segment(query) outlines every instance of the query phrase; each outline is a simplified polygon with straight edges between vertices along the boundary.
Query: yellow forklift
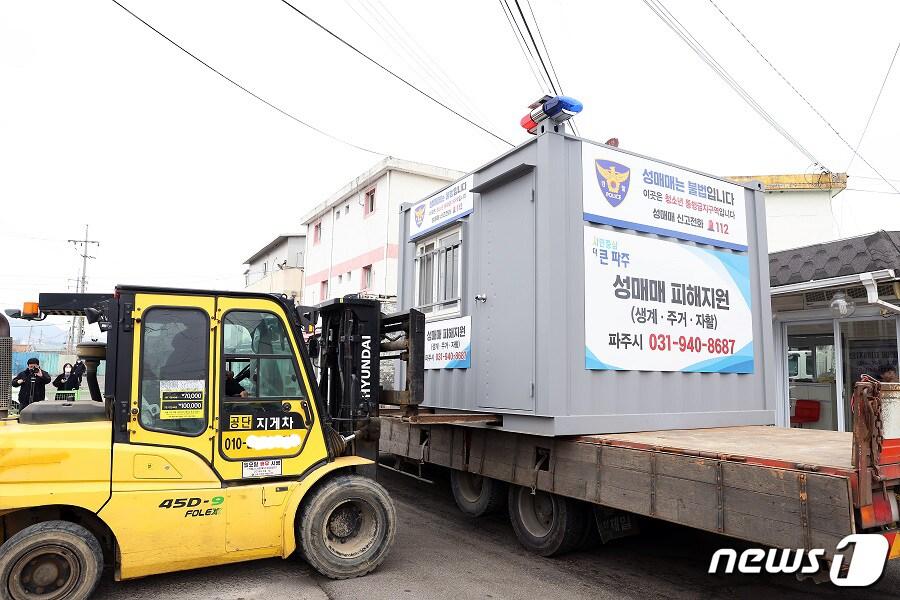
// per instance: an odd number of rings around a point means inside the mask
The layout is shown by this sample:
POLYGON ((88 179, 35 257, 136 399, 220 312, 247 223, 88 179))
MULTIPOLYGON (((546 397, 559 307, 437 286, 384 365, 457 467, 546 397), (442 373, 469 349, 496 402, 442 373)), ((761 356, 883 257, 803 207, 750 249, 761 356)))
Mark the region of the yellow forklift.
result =
POLYGON ((118 286, 113 294, 45 294, 10 316, 38 320, 50 315, 82 315, 107 333, 107 342, 79 345, 92 401, 34 403, 0 425, 0 598, 62 600, 88 598, 107 564, 117 580, 267 557, 288 557, 296 551, 321 574, 333 578, 359 577, 378 567, 389 552, 396 530, 395 508, 386 490, 373 479, 377 455, 380 362, 388 358, 407 360, 405 393, 413 404, 422 392, 424 316, 418 312, 385 316, 377 300, 349 297, 309 308, 277 295, 126 286, 118 286), (103 392, 97 376, 101 361, 106 363, 103 392), (318 361, 318 382, 310 358, 310 348, 318 361), (321 316, 321 333, 313 332, 321 316))

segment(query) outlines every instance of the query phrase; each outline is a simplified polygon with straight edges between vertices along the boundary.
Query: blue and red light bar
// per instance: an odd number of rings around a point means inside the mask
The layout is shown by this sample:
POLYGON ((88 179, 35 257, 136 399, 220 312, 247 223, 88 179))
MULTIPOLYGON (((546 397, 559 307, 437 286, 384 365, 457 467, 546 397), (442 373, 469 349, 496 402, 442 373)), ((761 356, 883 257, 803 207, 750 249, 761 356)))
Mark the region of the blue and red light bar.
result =
POLYGON ((552 96, 546 95, 530 105, 531 111, 520 120, 520 125, 531 133, 535 134, 539 123, 547 119, 558 123, 566 121, 582 111, 583 105, 580 101, 568 96, 552 96))

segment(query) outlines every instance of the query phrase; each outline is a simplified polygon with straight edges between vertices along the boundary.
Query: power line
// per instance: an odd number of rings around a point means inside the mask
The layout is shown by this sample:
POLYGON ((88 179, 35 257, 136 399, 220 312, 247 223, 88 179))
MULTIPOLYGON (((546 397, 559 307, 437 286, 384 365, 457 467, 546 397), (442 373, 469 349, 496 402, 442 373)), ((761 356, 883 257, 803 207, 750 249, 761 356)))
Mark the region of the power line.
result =
POLYGON ((443 102, 424 91, 371 57, 314 19, 287 0, 280 0, 286 5, 325 32, 370 62, 421 94, 472 125, 500 141, 501 141, 512 147, 516 145, 512 143, 460 113, 443 102))
POLYGON ((900 195, 900 192, 887 191, 871 190, 862 189, 854 188, 845 188, 845 191, 851 191, 869 193, 873 193, 891 195, 900 195))
POLYGON ((535 79, 542 94, 545 93, 545 87, 546 83, 539 74, 534 63, 529 57, 529 52, 522 33, 508 4, 505 0, 498 0, 510 26, 518 45, 535 79))
POLYGON ((521 17, 527 33, 536 52, 542 68, 548 79, 552 90, 555 94, 559 94, 554 81, 550 78, 549 71, 537 46, 537 44, 526 19, 518 0, 514 0, 518 12, 521 17))
MULTIPOLYGON (((554 65, 548 48, 541 31, 540 26, 530 2, 530 0, 526 0, 526 4, 533 20, 538 36, 545 53, 552 72, 552 79, 554 79, 560 94, 565 94, 554 65)), ((574 133, 580 136, 576 127, 574 118, 570 118, 569 122, 574 133)), ((536 49, 540 56, 540 49, 536 48, 536 49)), ((551 77, 550 72, 547 72, 548 77, 551 77)), ((518 0, 516 2, 518 6, 518 0)))
MULTIPOLYGON (((804 101, 807 105, 831 130, 845 145, 853 151, 850 162, 845 172, 849 169, 852 164, 854 157, 858 155, 858 150, 872 117, 884 87, 884 81, 874 106, 856 148, 854 148, 806 97, 790 82, 743 32, 724 12, 714 0, 708 0, 720 14, 741 36, 763 61, 787 84, 796 95, 804 101)), ((860 154, 860 159, 862 160, 891 187, 896 191, 900 192, 876 169, 864 158, 860 154)), ((885 82, 900 48, 899 43, 885 78, 885 82)))
POLYGON ((178 43, 116 0, 111 0, 129 14, 186 54, 233 85, 275 110, 305 127, 333 140, 368 153, 381 156, 386 156, 386 154, 352 143, 324 131, 304 121, 262 97, 223 73, 178 43))
POLYGON ((780 134, 813 163, 823 169, 828 170, 821 161, 820 161, 769 114, 727 71, 663 4, 660 0, 643 0, 644 4, 687 44, 690 49, 696 54, 752 108, 780 134))
MULTIPOLYGON (((886 73, 862 132, 848 164, 847 171, 852 164, 855 157, 857 156, 872 168, 870 164, 857 152, 867 131, 885 87, 900 48, 900 42, 898 42, 886 73)), ((885 178, 873 168, 874 171, 887 182, 885 178)), ((898 189, 889 183, 889 184, 896 192, 898 189)))
MULTIPOLYGON (((379 23, 384 30, 398 45, 398 56, 401 52, 413 61, 407 61, 414 68, 418 65, 420 71, 435 84, 435 89, 442 91, 444 99, 454 99, 465 108, 468 115, 483 122, 491 121, 478 107, 478 103, 471 99, 442 68, 440 64, 415 38, 380 0, 359 0, 360 5, 379 23)), ((393 45, 370 23, 371 19, 366 19, 354 8, 352 0, 346 0, 347 4, 373 32, 389 46, 393 45)))

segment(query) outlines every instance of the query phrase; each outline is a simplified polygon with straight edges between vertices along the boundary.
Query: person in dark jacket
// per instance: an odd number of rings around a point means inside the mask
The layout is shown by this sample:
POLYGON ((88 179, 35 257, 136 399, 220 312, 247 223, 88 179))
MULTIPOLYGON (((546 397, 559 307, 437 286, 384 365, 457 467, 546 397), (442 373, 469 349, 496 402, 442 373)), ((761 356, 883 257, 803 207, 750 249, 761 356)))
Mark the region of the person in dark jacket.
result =
POLYGON ((27 369, 18 374, 13 380, 12 385, 20 388, 18 395, 19 410, 22 410, 32 403, 41 401, 45 399, 45 387, 51 380, 50 375, 43 371, 37 358, 32 357, 27 360, 27 369))
POLYGON ((77 390, 80 388, 81 380, 81 371, 78 367, 81 365, 74 366, 67 362, 63 367, 63 372, 54 379, 52 385, 60 391, 66 391, 77 390))

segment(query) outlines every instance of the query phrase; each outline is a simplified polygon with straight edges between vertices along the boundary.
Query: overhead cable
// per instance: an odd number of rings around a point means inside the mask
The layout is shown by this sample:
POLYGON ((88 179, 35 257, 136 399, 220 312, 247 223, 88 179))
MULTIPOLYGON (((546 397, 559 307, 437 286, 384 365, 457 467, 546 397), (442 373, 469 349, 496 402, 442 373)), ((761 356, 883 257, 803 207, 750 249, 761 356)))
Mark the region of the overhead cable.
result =
POLYGON ((462 114, 427 92, 418 87, 405 78, 399 75, 358 48, 319 22, 287 0, 280 0, 287 6, 326 33, 367 60, 406 85, 465 121, 498 140, 514 148, 514 144, 462 114))
POLYGON ((126 7, 117 0, 111 0, 126 12, 152 30, 161 37, 198 62, 233 85, 255 98, 266 105, 305 127, 333 140, 368 153, 383 156, 387 154, 355 144, 324 131, 299 118, 262 97, 214 67, 187 49, 126 7))
POLYGON ((729 17, 714 0, 708 0, 720 14, 741 36, 756 53, 791 89, 852 152, 850 162, 845 170, 849 170, 856 155, 885 182, 896 191, 900 191, 891 184, 888 179, 882 176, 880 172, 858 153, 858 150, 875 110, 897 54, 897 50, 900 50, 900 43, 895 51, 889 67, 864 129, 855 148, 841 134, 824 116, 786 77, 759 49, 729 17))

